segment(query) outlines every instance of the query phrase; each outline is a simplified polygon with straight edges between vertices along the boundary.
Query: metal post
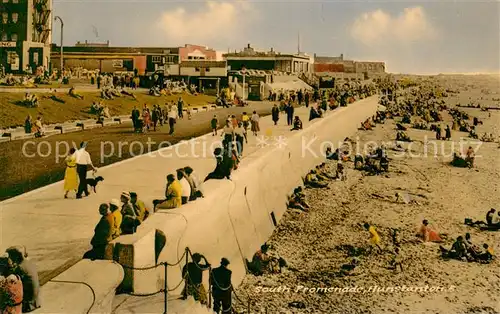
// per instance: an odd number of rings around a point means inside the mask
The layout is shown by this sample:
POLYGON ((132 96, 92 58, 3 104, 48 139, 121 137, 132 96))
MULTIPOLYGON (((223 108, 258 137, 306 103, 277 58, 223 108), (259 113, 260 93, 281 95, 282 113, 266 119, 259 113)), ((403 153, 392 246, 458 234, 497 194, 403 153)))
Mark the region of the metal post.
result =
POLYGON ((211 290, 212 284, 212 269, 213 268, 209 267, 209 278, 208 295, 208 306, 206 306, 210 309, 212 306, 212 288, 211 290))
POLYGON ((62 78, 64 64, 63 49, 63 39, 64 23, 61 17, 55 15, 54 20, 59 20, 61 24, 61 29, 60 48, 60 77, 62 78))
POLYGON ((242 102, 246 101, 245 100, 245 79, 246 73, 243 73, 242 91, 242 102))
POLYGON ((168 308, 168 293, 167 276, 167 265, 165 262, 164 267, 164 304, 164 314, 167 314, 168 308))

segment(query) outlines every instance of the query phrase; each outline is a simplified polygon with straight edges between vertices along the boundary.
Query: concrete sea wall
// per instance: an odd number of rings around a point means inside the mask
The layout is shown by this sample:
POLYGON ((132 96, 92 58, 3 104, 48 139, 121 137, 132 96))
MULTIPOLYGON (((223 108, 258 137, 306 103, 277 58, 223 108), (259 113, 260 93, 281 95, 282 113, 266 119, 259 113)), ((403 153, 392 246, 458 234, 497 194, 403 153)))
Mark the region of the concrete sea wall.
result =
MULTIPOLYGON (((119 237, 113 243, 115 256, 119 255, 121 264, 137 267, 146 267, 155 265, 154 230, 162 230, 167 238, 167 244, 160 254, 158 262, 176 263, 188 246, 192 252, 200 252, 216 267, 223 256, 231 261, 230 267, 233 272, 233 285, 238 286, 246 274, 245 259, 249 259, 270 236, 286 209, 286 198, 293 188, 302 183, 302 178, 309 169, 324 161, 323 153, 329 141, 335 145, 354 133, 362 120, 373 115, 377 108, 377 101, 374 96, 329 113, 325 118, 319 119, 300 132, 293 133, 285 138, 282 147, 269 147, 260 154, 244 159, 239 168, 232 176, 232 180, 213 180, 205 184, 205 197, 185 205, 178 209, 158 212, 143 223, 136 234, 119 237)), ((151 293, 163 287, 163 269, 147 271, 125 271, 126 284, 124 288, 138 293, 151 293)), ((177 266, 168 268, 168 280, 169 288, 176 286, 181 280, 181 271, 184 261, 177 266)), ((182 285, 175 292, 180 293, 182 285)))

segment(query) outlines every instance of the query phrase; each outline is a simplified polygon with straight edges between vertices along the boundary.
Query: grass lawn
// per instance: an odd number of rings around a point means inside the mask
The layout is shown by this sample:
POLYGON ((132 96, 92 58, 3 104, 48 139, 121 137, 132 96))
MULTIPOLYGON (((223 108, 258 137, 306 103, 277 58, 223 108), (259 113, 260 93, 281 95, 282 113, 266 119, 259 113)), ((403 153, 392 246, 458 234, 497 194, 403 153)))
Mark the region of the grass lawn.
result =
POLYGON ((137 100, 127 96, 120 97, 113 100, 103 100, 100 96, 100 92, 96 91, 82 92, 78 92, 84 97, 83 101, 70 96, 66 93, 56 93, 57 97, 65 101, 65 103, 60 103, 48 98, 50 94, 33 92, 37 95, 40 104, 38 108, 28 108, 20 104, 24 97, 24 93, 0 93, 0 128, 23 126, 28 113, 35 119, 39 115, 41 115, 45 124, 58 123, 74 120, 94 118, 96 116, 90 113, 90 106, 93 101, 100 101, 109 107, 111 115, 121 115, 130 114, 134 106, 141 107, 146 103, 150 107, 155 104, 163 106, 166 102, 177 101, 178 97, 182 97, 186 106, 189 103, 192 107, 205 105, 215 102, 215 97, 211 96, 203 95, 194 96, 189 94, 181 94, 177 95, 156 97, 148 95, 146 92, 139 92, 135 93, 137 100))

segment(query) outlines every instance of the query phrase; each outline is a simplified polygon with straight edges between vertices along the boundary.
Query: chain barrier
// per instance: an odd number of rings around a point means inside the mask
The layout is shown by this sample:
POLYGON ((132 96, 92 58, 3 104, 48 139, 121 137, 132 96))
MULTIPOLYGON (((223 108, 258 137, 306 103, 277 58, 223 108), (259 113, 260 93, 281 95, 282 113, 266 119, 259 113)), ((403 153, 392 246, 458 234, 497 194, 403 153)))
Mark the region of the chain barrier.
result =
MULTIPOLYGON (((162 262, 156 265, 147 267, 134 267, 126 265, 121 265, 123 268, 136 271, 145 271, 158 268, 163 266, 165 270, 164 288, 152 293, 141 293, 125 292, 131 296, 144 297, 148 297, 163 293, 164 295, 164 313, 167 313, 168 304, 167 303, 168 298, 167 297, 168 293, 177 290, 185 281, 192 282, 187 268, 179 283, 173 288, 168 288, 167 281, 167 268, 177 266, 184 260, 186 266, 189 262, 189 257, 194 262, 192 251, 187 247, 186 247, 182 256, 174 263, 162 262)), ((250 314, 251 298, 247 295, 248 302, 244 302, 235 291, 231 283, 228 287, 223 287, 214 277, 210 263, 205 259, 208 265, 201 266, 196 262, 192 263, 201 271, 209 270, 209 279, 208 298, 207 307, 211 308, 212 291, 211 287, 214 286, 221 291, 227 291, 231 290, 231 292, 235 297, 235 299, 243 305, 247 306, 248 313, 250 314)), ((95 294, 93 290, 94 298, 93 305, 95 301, 95 294)))
MULTIPOLYGON (((251 298, 247 295, 247 302, 244 302, 239 296, 234 289, 234 288, 231 283, 230 285, 226 287, 222 287, 212 274, 212 269, 210 265, 211 264, 208 264, 209 276, 209 285, 210 283, 209 291, 208 306, 210 309, 211 303, 211 289, 210 289, 212 285, 216 286, 218 290, 225 291, 231 290, 232 294, 234 295, 236 300, 240 302, 243 305, 247 307, 247 313, 250 313, 251 302, 252 302, 251 298)), ((198 269, 202 271, 207 270, 207 268, 201 267, 195 262, 196 263, 193 263, 198 269)), ((189 248, 186 248, 186 252, 188 252, 192 260, 193 260, 193 255, 189 248)), ((189 276, 189 272, 186 272, 187 276, 188 278, 189 276)))

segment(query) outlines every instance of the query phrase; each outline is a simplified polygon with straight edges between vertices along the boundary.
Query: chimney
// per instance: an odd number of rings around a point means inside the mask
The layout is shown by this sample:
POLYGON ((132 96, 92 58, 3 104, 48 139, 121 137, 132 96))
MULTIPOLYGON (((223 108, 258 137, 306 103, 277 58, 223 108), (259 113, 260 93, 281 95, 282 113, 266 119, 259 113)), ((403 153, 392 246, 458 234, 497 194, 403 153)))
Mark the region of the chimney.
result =
POLYGON ((342 52, 340 56, 341 61, 343 61, 343 58, 344 56, 342 52))
POLYGON ((248 43, 247 48, 251 48, 250 43, 248 43))
POLYGON ((273 52, 274 52, 273 48, 272 46, 270 51, 273 52))

